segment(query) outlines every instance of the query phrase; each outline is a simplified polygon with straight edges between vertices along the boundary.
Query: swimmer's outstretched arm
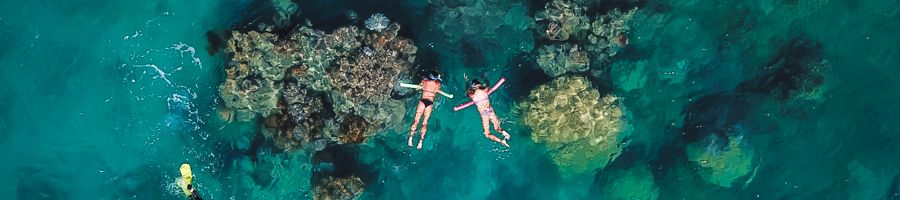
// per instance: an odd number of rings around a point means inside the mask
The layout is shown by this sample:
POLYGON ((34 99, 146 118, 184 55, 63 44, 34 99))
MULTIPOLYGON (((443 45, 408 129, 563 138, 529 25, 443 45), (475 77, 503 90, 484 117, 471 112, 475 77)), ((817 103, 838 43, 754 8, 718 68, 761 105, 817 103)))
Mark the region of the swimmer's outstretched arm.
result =
MULTIPOLYGON (((400 86, 403 87, 417 89, 422 89, 422 86, 420 85, 410 84, 404 83, 400 83, 400 86)), ((438 90, 437 93, 438 93, 449 98, 453 98, 454 96, 451 94, 445 92, 441 90, 438 90)))

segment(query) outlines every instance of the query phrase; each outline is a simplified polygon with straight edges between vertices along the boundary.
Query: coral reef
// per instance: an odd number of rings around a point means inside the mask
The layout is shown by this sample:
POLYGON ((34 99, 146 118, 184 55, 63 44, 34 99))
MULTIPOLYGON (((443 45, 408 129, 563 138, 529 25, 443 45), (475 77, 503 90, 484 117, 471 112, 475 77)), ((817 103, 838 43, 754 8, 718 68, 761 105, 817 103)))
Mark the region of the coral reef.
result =
POLYGON ((283 92, 283 104, 284 114, 275 114, 267 116, 264 126, 263 133, 267 136, 274 138, 276 145, 283 149, 289 150, 304 147, 311 147, 309 144, 317 140, 323 139, 326 128, 326 111, 324 107, 323 97, 303 85, 294 81, 285 81, 283 92))
POLYGON ((276 45, 277 36, 270 33, 261 33, 254 31, 243 33, 234 31, 225 50, 233 55, 229 64, 230 68, 226 69, 226 79, 223 84, 219 86, 219 92, 226 106, 236 110, 240 121, 248 121, 258 114, 265 116, 277 112, 276 104, 280 95, 280 88, 275 82, 284 79, 284 71, 292 65, 294 58, 289 54, 290 50, 276 45))
POLYGON ((488 66, 505 66, 515 56, 522 53, 531 52, 534 48, 534 35, 531 29, 534 25, 534 18, 529 15, 527 6, 520 1, 512 0, 493 0, 489 1, 477 0, 439 1, 431 0, 428 5, 433 10, 428 21, 430 34, 437 36, 433 39, 424 41, 434 50, 443 55, 460 55, 452 62, 457 62, 461 65, 481 67, 488 66))
POLYGON ((291 0, 272 0, 272 4, 275 10, 274 23, 275 27, 281 28, 289 25, 291 21, 290 21, 293 16, 296 15, 299 9, 297 5, 291 0))
POLYGON ((539 26, 536 30, 545 38, 552 41, 564 41, 564 43, 551 44, 543 46, 535 52, 539 66, 550 76, 558 76, 566 72, 580 72, 587 71, 590 66, 602 66, 611 62, 610 57, 614 56, 627 45, 629 28, 628 23, 636 12, 637 8, 624 12, 614 9, 604 14, 591 18, 586 15, 586 6, 590 2, 576 2, 569 0, 554 0, 546 3, 543 10, 536 13, 534 17, 539 26))
POLYGON ((821 101, 824 94, 828 87, 825 81, 825 75, 831 69, 831 65, 829 61, 823 58, 820 44, 805 38, 795 38, 788 44, 782 47, 763 67, 764 71, 757 77, 741 83, 735 90, 742 92, 771 95, 778 100, 796 100, 817 102, 821 101))
POLYGON ((365 22, 365 27, 370 30, 381 32, 383 30, 387 28, 390 23, 390 20, 382 14, 380 13, 376 13, 369 17, 365 22))
POLYGON ((601 97, 599 92, 590 86, 588 80, 579 76, 567 76, 558 78, 533 90, 524 102, 520 104, 520 109, 524 114, 524 123, 533 130, 531 137, 535 142, 545 144, 553 157, 554 163, 567 175, 575 175, 605 167, 607 163, 615 159, 623 147, 622 141, 624 137, 625 124, 623 118, 623 112, 615 96, 609 96, 601 97))
POLYGON ((585 49, 593 56, 592 60, 595 63, 604 64, 609 62, 609 58, 617 54, 618 51, 627 44, 627 35, 630 29, 627 23, 632 19, 637 10, 637 8, 623 12, 615 9, 603 15, 597 16, 591 23, 590 31, 586 38, 588 44, 585 45, 585 49))
POLYGON ((349 57, 341 58, 329 75, 336 94, 331 96, 335 106, 335 112, 340 113, 356 114, 368 119, 372 123, 380 126, 390 121, 396 121, 399 116, 389 114, 394 113, 400 113, 404 111, 399 101, 390 99, 390 95, 401 76, 406 76, 415 58, 416 49, 411 40, 396 36, 400 26, 392 23, 388 28, 380 32, 371 32, 360 38, 365 47, 358 50, 349 57))
POLYGON ((582 72, 588 70, 589 59, 587 53, 578 46, 566 43, 555 45, 550 45, 542 46, 538 51, 537 64, 549 75, 555 77, 567 72, 582 72))
POLYGON ((729 135, 727 144, 723 148, 722 144, 715 135, 711 135, 701 142, 693 143, 688 145, 687 150, 688 159, 699 165, 701 178, 708 182, 724 187, 731 187, 734 180, 740 177, 747 175, 752 169, 752 162, 754 155, 752 151, 746 150, 741 136, 729 135))
POLYGON ((585 14, 585 7, 568 0, 554 0, 546 4, 543 10, 535 14, 535 22, 539 25, 538 32, 544 37, 550 40, 559 41, 564 41, 569 39, 571 35, 587 30, 591 29, 591 23, 589 19, 585 14))
POLYGON ((658 198, 659 194, 659 189, 654 183, 654 177, 649 168, 645 164, 627 169, 617 169, 604 172, 605 180, 602 189, 603 190, 601 199, 624 200, 654 200, 658 198))
POLYGON ((383 32, 366 35, 364 39, 365 48, 359 50, 352 56, 338 60, 336 68, 329 74, 334 88, 352 104, 372 104, 384 101, 388 99, 401 73, 408 71, 415 57, 416 48, 410 39, 396 37, 400 25, 393 24, 383 32))
POLYGON ((342 27, 329 34, 322 31, 309 28, 308 25, 299 28, 289 36, 291 42, 282 43, 287 48, 294 49, 298 52, 297 56, 299 59, 300 66, 292 70, 291 74, 301 82, 314 89, 320 91, 326 91, 331 89, 331 82, 327 74, 327 72, 338 58, 348 57, 352 51, 358 49, 362 44, 356 39, 360 33, 358 29, 354 27, 342 27))
MULTIPOLYGON (((236 110, 237 116, 243 121, 248 121, 257 116, 265 117, 263 133, 267 136, 274 138, 278 146, 285 149, 300 149, 323 139, 327 142, 350 143, 361 143, 379 129, 402 119, 403 117, 392 113, 404 113, 403 103, 389 97, 399 79, 406 76, 415 58, 416 48, 412 41, 398 36, 399 24, 390 24, 379 31, 369 31, 353 26, 340 27, 329 33, 312 29, 308 24, 299 27, 282 38, 271 33, 252 31, 246 33, 234 32, 228 42, 227 52, 232 56, 225 81, 219 88, 226 110, 236 110)), ((223 111, 223 117, 231 117, 230 112, 223 111)), ((267 32, 272 28, 263 27, 267 32)))
POLYGON ((336 136, 338 142, 342 144, 355 144, 364 143, 367 137, 370 136, 375 128, 371 123, 367 122, 365 118, 355 115, 346 115, 340 124, 339 135, 336 136))
POLYGON ((358 199, 364 191, 364 183, 360 178, 353 176, 349 177, 343 178, 328 177, 324 178, 320 184, 315 187, 314 192, 314 199, 319 200, 349 200, 358 199))

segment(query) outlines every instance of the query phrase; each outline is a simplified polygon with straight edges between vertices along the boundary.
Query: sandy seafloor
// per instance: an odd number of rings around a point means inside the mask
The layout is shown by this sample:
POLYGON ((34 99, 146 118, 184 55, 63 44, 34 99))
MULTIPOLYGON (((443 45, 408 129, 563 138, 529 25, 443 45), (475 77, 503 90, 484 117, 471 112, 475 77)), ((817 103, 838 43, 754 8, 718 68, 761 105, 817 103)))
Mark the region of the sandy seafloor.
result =
MULTIPOLYGON (((435 66, 446 75, 445 89, 461 95, 465 88, 463 75, 510 79, 491 100, 512 135, 511 148, 503 148, 484 139, 474 110, 453 112, 450 108, 465 99, 437 99, 424 151, 406 148, 404 133, 409 124, 397 124, 361 145, 334 150, 367 185, 363 199, 599 199, 613 171, 638 166, 650 169, 661 199, 900 199, 900 38, 900 4, 891 0, 840 1, 836 0, 766 0, 702 1, 690 0, 610 2, 609 7, 640 7, 627 48, 614 58, 610 73, 593 79, 603 92, 619 95, 630 114, 631 137, 621 156, 604 169, 579 177, 562 177, 540 144, 533 143, 514 106, 536 86, 552 79, 534 66, 532 55, 517 48, 533 48, 535 34, 499 29, 500 40, 485 40, 484 31, 445 32, 433 27, 435 7, 424 1, 299 1, 300 16, 325 30, 344 24, 339 17, 351 9, 363 17, 379 11, 403 26, 402 35, 415 40, 421 64, 435 66), (783 101, 765 94, 744 98, 738 86, 764 74, 766 62, 779 57, 789 59, 794 54, 779 54, 779 50, 797 40, 811 41, 821 46, 821 56, 832 64, 824 77, 827 89, 817 103, 783 101), (755 154, 753 177, 743 176, 733 187, 723 187, 702 180, 684 154, 685 145, 704 130, 687 126, 714 126, 724 118, 739 118, 740 136, 755 154), (628 75, 640 77, 638 83, 622 80, 628 75), (466 38, 466 44, 457 44, 458 38, 466 38)), ((206 199, 309 199, 311 167, 306 156, 277 151, 269 142, 253 152, 247 152, 258 131, 254 123, 223 123, 216 113, 221 104, 216 88, 223 80, 227 54, 209 54, 206 31, 225 32, 244 23, 272 16, 265 3, 244 0, 150 1, 4 1, 0 1, 0 161, 0 196, 4 199, 182 199, 170 182, 178 175, 177 166, 183 162, 193 163, 196 184, 206 199)), ((518 5, 518 17, 529 17, 545 3, 493 0, 482 3, 518 5)), ((491 19, 468 21, 455 30, 491 27, 491 19)), ((417 98, 403 99, 411 109, 417 98)), ((408 108, 405 119, 410 121, 414 112, 408 108)))

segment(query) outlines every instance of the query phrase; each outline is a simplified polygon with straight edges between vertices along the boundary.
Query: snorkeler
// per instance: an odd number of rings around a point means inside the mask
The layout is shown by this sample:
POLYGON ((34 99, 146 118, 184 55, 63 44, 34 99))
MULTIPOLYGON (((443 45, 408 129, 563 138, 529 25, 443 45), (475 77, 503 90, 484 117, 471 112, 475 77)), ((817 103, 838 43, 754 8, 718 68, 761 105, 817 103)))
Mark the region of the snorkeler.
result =
POLYGON ((508 133, 500 127, 500 120, 499 120, 490 104, 489 98, 489 94, 495 90, 505 79, 501 79, 492 89, 488 89, 487 85, 481 83, 476 79, 472 81, 469 89, 466 94, 473 100, 471 103, 458 106, 454 109, 457 110, 467 107, 468 105, 475 104, 482 120, 483 128, 485 137, 491 140, 499 143, 509 148, 507 141, 510 137, 508 133), (494 130, 502 134, 503 136, 503 140, 490 133, 490 123, 493 123, 494 130))
POLYGON ((184 163, 179 168, 181 175, 176 181, 176 186, 180 187, 185 196, 192 200, 202 200, 197 190, 192 186, 192 180, 193 176, 191 171, 190 164, 184 163))
POLYGON ((422 96, 418 103, 413 123, 410 129, 410 133, 408 139, 408 146, 413 147, 413 138, 420 119, 424 114, 424 119, 422 123, 420 139, 416 148, 421 150, 423 143, 423 141, 427 131, 427 126, 433 107, 435 96, 439 93, 450 98, 454 97, 440 90, 441 82, 442 80, 440 76, 437 72, 432 72, 425 76, 419 85, 414 85, 401 83, 401 87, 408 87, 422 90, 422 96))

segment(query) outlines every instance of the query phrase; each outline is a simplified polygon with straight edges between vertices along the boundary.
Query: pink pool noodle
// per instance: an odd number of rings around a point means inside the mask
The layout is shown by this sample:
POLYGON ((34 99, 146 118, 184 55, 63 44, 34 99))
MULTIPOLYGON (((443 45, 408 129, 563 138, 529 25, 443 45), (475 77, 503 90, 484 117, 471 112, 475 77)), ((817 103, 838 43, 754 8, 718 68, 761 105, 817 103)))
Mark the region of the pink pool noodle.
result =
MULTIPOLYGON (((489 95, 497 89, 498 89, 500 85, 502 85, 505 81, 505 77, 503 77, 488 91, 488 95, 489 95)), ((454 111, 457 111, 468 107, 469 106, 473 105, 475 102, 473 101, 471 101, 454 107, 454 111)))

